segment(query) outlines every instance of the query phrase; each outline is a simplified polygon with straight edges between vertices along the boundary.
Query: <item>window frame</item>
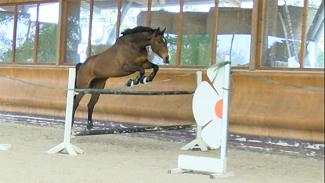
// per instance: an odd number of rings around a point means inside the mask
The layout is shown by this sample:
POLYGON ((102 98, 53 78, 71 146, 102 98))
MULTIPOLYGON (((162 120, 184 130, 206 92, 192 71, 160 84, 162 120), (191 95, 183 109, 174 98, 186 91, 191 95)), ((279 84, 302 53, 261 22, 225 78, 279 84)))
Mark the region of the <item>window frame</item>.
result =
MULTIPOLYGON (((264 27, 265 21, 264 17, 265 13, 265 2, 268 0, 253 0, 252 16, 251 43, 249 65, 241 67, 235 66, 233 67, 237 69, 260 70, 278 70, 301 71, 305 70, 312 71, 324 71, 324 68, 304 68, 305 55, 306 37, 308 9, 308 0, 304 0, 304 4, 302 16, 301 37, 300 50, 299 54, 300 56, 299 62, 301 66, 299 68, 277 67, 273 67, 261 66, 264 38, 264 27)), ((17 63, 15 59, 16 51, 17 27, 17 5, 36 4, 37 6, 37 10, 36 29, 34 47, 33 64, 38 65, 54 65, 50 63, 38 63, 39 29, 39 8, 41 4, 50 3, 59 3, 59 7, 58 40, 57 57, 55 63, 57 65, 72 65, 65 62, 66 27, 68 8, 68 0, 32 0, 25 2, 14 2, 0 3, 0 6, 15 6, 14 15, 14 22, 13 41, 12 45, 13 49, 12 60, 4 63, 9 64, 25 64, 30 65, 30 63, 17 63)), ((180 8, 180 11, 177 16, 177 34, 178 36, 176 44, 176 65, 164 66, 170 68, 202 68, 202 66, 185 66, 181 65, 181 53, 182 39, 184 19, 184 14, 183 9, 185 0, 178 0, 180 8)), ((219 0, 214 0, 215 5, 213 11, 211 26, 212 41, 211 42, 211 52, 210 65, 214 64, 218 62, 216 54, 217 55, 218 50, 216 48, 218 24, 217 26, 218 14, 219 0)), ((94 5, 94 0, 87 0, 90 6, 90 10, 89 17, 90 17, 88 39, 88 47, 87 51, 88 55, 91 55, 92 46, 91 42, 94 5)), ((116 37, 118 37, 120 33, 122 0, 116 0, 118 11, 116 26, 116 37)), ((147 7, 146 22, 147 26, 151 26, 152 0, 147 0, 147 7)), ((69 0, 73 2, 78 2, 82 0, 69 0)))
MULTIPOLYGON (((0 6, 14 6, 14 18, 13 33, 12 54, 12 58, 3 64, 7 64, 28 65, 57 65, 58 63, 58 59, 53 61, 56 63, 40 63, 38 62, 39 34, 39 28, 40 24, 39 19, 39 13, 40 5, 42 4, 59 3, 59 7, 60 5, 60 1, 62 0, 37 0, 39 1, 33 0, 35 1, 21 2, 16 2, 0 3, 0 6), (37 9, 36 18, 35 39, 34 44, 33 59, 33 63, 17 63, 16 60, 17 38, 18 18, 18 6, 22 6, 20 5, 36 5, 37 9)), ((60 25, 60 16, 59 18, 59 27, 60 25)))

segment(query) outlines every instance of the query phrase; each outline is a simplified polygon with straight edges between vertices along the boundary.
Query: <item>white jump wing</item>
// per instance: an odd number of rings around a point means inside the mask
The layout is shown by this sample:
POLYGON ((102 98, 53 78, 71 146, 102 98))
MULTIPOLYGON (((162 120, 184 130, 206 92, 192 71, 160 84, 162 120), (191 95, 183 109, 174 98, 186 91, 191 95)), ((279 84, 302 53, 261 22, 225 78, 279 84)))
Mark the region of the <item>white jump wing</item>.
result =
POLYGON ((214 121, 210 122, 207 126, 205 126, 202 130, 201 136, 204 142, 212 149, 216 149, 220 147, 221 143, 221 136, 222 132, 221 131, 222 127, 222 123, 221 120, 217 120, 219 121, 214 121))
POLYGON ((197 125, 202 126, 202 131, 201 136, 204 142, 211 148, 215 149, 220 147, 221 142, 222 114, 221 115, 222 109, 222 98, 216 92, 208 82, 203 81, 197 88, 194 94, 192 106, 193 110, 194 117, 196 121, 197 125))
POLYGON ((214 119, 215 119, 215 112, 214 112, 216 101, 217 101, 219 97, 215 91, 208 82, 204 81, 200 83, 200 84, 195 91, 193 98, 192 106, 194 118, 195 118, 197 125, 202 126, 204 126, 214 119))

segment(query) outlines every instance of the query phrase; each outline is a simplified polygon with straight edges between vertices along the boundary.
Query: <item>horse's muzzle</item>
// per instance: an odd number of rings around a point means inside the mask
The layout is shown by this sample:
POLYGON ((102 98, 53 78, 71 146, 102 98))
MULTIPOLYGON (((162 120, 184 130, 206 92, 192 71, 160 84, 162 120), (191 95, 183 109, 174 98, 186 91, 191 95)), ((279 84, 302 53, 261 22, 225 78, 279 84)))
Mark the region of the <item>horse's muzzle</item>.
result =
POLYGON ((165 64, 169 64, 169 55, 168 55, 163 59, 165 64))

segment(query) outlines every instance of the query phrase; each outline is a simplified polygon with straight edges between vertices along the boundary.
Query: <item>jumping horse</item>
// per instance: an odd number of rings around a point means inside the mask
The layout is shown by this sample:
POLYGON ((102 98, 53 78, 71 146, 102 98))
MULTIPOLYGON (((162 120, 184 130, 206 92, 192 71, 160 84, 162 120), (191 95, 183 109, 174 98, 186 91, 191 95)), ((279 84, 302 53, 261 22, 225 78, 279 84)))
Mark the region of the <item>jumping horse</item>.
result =
MULTIPOLYGON (((84 63, 78 63, 76 66, 76 88, 81 89, 86 89, 90 88, 99 89, 104 89, 107 80, 111 77, 120 77, 127 76, 136 72, 140 74, 134 79, 130 79, 126 85, 130 87, 131 83, 136 84, 147 82, 151 82, 154 78, 159 70, 159 66, 150 62, 148 59, 148 55, 147 46, 151 46, 152 51, 154 52, 163 59, 164 63, 169 63, 169 56, 167 46, 167 42, 164 36, 165 29, 160 31, 160 28, 155 29, 148 27, 139 26, 132 29, 128 29, 121 33, 122 34, 110 48, 100 54, 89 57, 84 63), (145 77, 145 69, 153 69, 153 72, 149 76, 145 77)), ((88 103, 88 114, 87 129, 91 129, 93 127, 92 116, 94 107, 98 101, 100 94, 93 93, 88 103)), ((75 113, 81 100, 85 94, 84 92, 79 92, 74 99, 72 125, 73 125, 75 113)))

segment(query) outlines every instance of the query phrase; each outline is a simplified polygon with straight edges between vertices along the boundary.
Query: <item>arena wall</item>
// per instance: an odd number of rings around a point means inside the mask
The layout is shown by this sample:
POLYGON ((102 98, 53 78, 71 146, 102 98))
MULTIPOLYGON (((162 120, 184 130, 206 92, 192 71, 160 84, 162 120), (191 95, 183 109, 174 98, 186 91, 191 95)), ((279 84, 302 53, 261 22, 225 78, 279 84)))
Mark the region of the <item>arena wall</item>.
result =
MULTIPOLYGON (((230 132, 234 133, 270 137, 276 137, 324 142, 324 74, 316 71, 299 72, 295 71, 250 71, 237 69, 233 70, 230 112, 230 132)), ((0 94, 0 111, 64 117, 65 108, 68 66, 46 66, 36 65, 32 66, 4 65, 0 68, 0 81, 1 85, 0 94)), ((102 95, 98 104, 95 108, 94 119, 98 120, 157 125, 172 125, 195 124, 191 109, 192 96, 188 95, 184 96, 130 96, 102 95)), ((195 72, 199 69, 185 68, 162 68, 154 82, 137 89, 142 90, 195 90, 195 72)), ((106 85, 106 89, 123 87, 129 77, 109 79, 106 85)), ((76 115, 79 118, 86 119, 87 103, 89 96, 85 96, 76 115)))

